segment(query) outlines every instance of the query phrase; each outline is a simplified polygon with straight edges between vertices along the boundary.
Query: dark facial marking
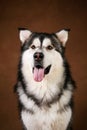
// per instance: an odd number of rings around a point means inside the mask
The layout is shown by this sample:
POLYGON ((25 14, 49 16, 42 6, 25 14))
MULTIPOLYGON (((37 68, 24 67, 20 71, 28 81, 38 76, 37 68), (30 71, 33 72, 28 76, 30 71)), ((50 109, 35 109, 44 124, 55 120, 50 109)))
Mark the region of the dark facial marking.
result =
MULTIPOLYGON (((43 33, 38 33, 34 32, 36 33, 32 33, 28 40, 26 41, 25 42, 22 47, 22 49, 21 47, 22 52, 28 49, 29 49, 29 48, 33 42, 34 39, 37 38, 40 40, 41 44, 40 48, 42 48, 42 44, 44 39, 47 38, 51 40, 51 44, 52 44, 56 51, 61 52, 59 53, 63 54, 64 47, 63 49, 62 45, 58 39, 55 34, 43 33)), ((34 46, 33 47, 34 49, 34 46)))

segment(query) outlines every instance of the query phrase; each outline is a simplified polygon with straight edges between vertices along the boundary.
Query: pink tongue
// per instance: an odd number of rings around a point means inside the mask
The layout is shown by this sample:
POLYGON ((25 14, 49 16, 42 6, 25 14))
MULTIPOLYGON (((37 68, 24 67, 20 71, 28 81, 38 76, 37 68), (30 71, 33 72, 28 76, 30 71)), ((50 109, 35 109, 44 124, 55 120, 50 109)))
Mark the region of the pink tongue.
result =
POLYGON ((42 81, 44 77, 44 69, 43 68, 37 69, 35 66, 34 71, 34 80, 38 82, 42 81))

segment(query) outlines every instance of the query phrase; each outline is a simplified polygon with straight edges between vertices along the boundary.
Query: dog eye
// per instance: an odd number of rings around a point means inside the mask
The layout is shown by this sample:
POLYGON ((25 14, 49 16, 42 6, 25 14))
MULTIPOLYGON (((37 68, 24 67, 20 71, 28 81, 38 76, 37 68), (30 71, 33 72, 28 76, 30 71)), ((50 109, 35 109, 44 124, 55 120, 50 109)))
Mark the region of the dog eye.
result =
POLYGON ((31 48, 34 49, 36 48, 35 45, 32 45, 31 48))
POLYGON ((53 48, 53 46, 49 45, 48 47, 47 45, 47 50, 52 50, 53 48))

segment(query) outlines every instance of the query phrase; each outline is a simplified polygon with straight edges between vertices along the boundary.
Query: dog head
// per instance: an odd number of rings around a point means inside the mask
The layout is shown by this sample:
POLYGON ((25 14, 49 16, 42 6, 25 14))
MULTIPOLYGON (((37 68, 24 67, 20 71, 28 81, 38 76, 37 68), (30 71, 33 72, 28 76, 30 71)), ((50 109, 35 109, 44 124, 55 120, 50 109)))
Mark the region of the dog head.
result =
POLYGON ((52 78, 51 79, 55 80, 54 81, 58 80, 58 76, 60 79, 63 75, 64 71, 63 60, 64 50, 66 43, 68 39, 68 30, 62 30, 56 33, 51 34, 45 33, 38 33, 32 32, 26 29, 20 29, 19 34, 20 39, 22 44, 21 50, 22 54, 22 70, 24 77, 26 77, 27 80, 32 78, 35 82, 40 82, 46 79, 52 78))

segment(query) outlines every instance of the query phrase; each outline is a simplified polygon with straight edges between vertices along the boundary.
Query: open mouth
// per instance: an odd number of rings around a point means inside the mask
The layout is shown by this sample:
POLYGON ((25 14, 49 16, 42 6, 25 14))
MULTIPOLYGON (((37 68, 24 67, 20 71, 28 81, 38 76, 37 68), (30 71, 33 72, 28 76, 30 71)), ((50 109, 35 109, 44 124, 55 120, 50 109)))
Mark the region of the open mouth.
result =
POLYGON ((44 68, 40 65, 39 64, 34 67, 33 68, 33 76, 35 81, 40 82, 43 80, 44 76, 48 74, 50 72, 51 66, 52 65, 50 65, 45 68, 44 68))

